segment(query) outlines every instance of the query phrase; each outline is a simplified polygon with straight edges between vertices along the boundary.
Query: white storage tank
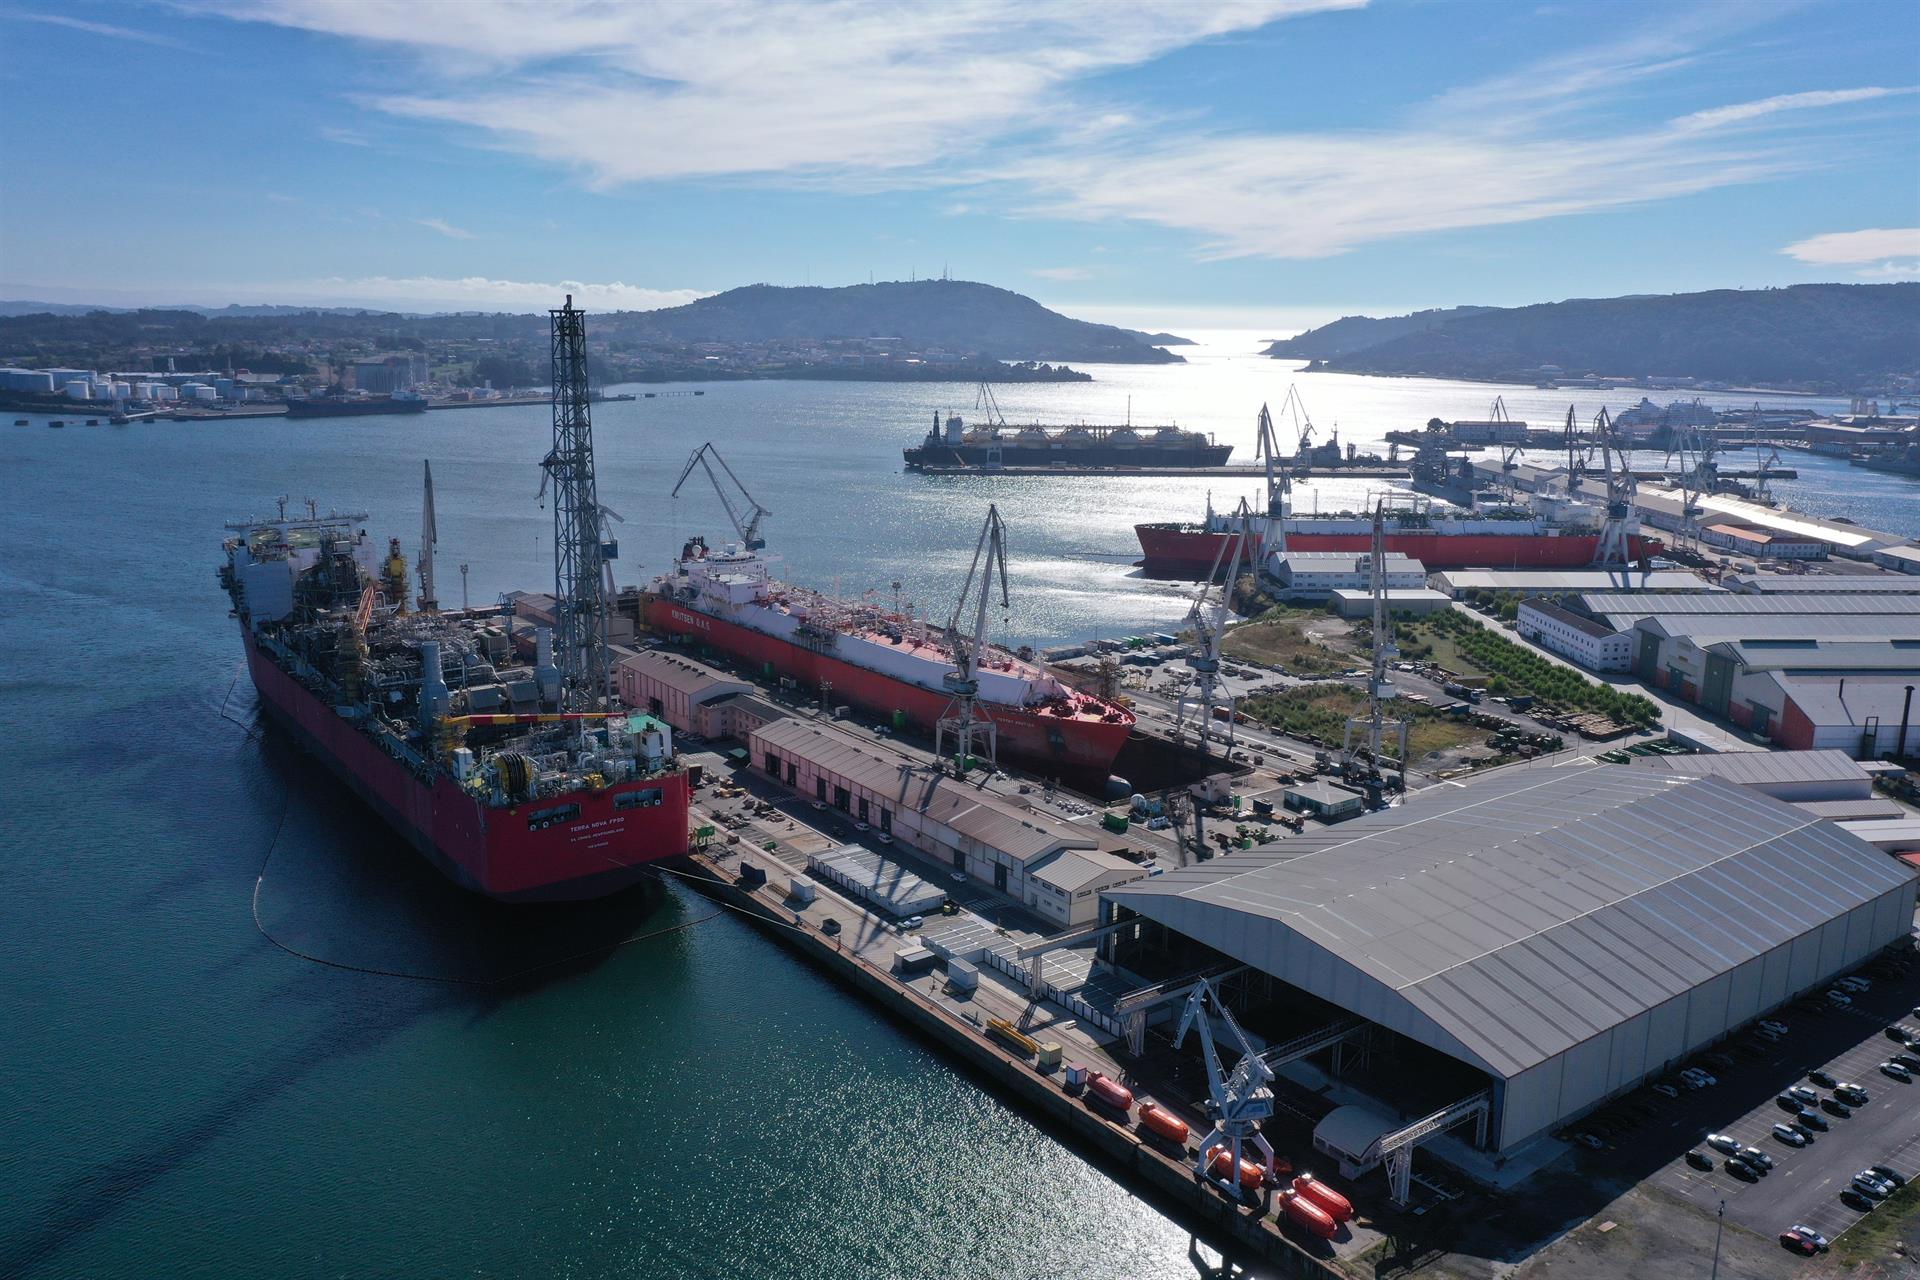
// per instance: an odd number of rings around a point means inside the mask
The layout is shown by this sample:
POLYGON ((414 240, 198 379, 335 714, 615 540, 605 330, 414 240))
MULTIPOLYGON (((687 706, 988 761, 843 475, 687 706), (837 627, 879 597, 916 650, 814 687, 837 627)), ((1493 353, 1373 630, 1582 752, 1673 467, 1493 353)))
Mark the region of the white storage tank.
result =
POLYGON ((88 401, 91 397, 91 384, 85 381, 76 380, 65 383, 62 391, 70 400, 81 401, 88 401))

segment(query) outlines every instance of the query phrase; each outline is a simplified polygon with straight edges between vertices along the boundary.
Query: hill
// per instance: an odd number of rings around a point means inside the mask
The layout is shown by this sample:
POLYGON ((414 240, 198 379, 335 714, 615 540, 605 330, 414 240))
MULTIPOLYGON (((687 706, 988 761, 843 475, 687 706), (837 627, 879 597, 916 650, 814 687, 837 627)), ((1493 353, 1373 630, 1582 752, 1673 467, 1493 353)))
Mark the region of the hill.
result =
POLYGON ((1684 378, 1738 385, 1794 386, 1843 394, 1872 388, 1892 377, 1920 370, 1920 283, 1814 284, 1762 290, 1724 290, 1687 294, 1572 300, 1518 308, 1477 310, 1324 358, 1319 367, 1339 372, 1532 382, 1555 377, 1684 378))
POLYGON ((1311 359, 1329 359, 1377 345, 1393 339, 1439 326, 1457 318, 1487 312, 1494 308, 1471 306, 1460 306, 1455 308, 1426 310, 1400 317, 1380 318, 1349 316, 1271 344, 1264 353, 1271 356, 1311 359))
POLYGON ((787 287, 756 285, 733 289, 672 309, 611 314, 596 321, 596 331, 611 337, 675 342, 744 344, 780 341, 897 338, 913 349, 974 353, 995 359, 1130 363, 1181 363, 1181 358, 1152 344, 1172 338, 1071 319, 1021 294, 979 283, 943 279, 835 287, 787 287))

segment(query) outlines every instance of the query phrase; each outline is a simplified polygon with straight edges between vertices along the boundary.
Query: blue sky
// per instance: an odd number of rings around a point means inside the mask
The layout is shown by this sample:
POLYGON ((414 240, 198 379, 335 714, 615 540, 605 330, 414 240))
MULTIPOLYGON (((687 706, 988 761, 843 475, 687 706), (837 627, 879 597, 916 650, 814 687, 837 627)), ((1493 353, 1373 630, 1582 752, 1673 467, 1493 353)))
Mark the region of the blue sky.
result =
POLYGON ((177 0, 171 3, 0 0, 0 297, 109 302, 277 302, 535 310, 565 282, 593 308, 664 305, 748 282, 839 284, 952 270, 1090 318, 1172 326, 1294 327, 1357 311, 1920 276, 1920 4, 1531 4, 1346 0, 951 0, 924 4, 734 0, 650 5, 484 0, 177 0))

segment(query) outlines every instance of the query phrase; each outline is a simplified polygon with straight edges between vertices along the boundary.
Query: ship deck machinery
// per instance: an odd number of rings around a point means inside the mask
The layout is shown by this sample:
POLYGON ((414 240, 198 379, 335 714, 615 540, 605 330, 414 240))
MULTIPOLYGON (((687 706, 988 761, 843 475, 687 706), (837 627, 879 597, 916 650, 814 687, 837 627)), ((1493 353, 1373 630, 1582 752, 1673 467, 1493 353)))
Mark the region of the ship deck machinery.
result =
POLYGON ((553 663, 550 636, 541 631, 539 660, 530 666, 515 656, 503 608, 405 612, 406 569, 395 544, 383 556, 354 525, 360 517, 284 518, 236 524, 221 574, 241 623, 252 673, 265 709, 450 878, 474 891, 506 900, 594 897, 638 878, 642 864, 685 852, 685 822, 667 818, 684 807, 686 777, 672 756, 670 730, 647 717, 558 712, 561 676, 553 663))

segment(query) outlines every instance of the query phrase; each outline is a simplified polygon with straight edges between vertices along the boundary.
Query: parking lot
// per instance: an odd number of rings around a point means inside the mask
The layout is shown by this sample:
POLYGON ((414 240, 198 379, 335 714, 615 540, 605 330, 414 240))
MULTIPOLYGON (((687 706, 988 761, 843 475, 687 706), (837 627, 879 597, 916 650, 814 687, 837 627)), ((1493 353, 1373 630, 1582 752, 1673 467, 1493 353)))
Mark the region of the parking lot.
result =
POLYGON ((1807 1224, 1833 1240, 1865 1216, 1838 1198, 1856 1172, 1872 1164, 1886 1165, 1911 1178, 1920 1168, 1920 1080, 1906 1084, 1881 1073, 1878 1064, 1905 1050, 1882 1034, 1890 1022, 1920 1027, 1912 1009, 1920 1002, 1920 963, 1910 949, 1861 971, 1874 985, 1849 1008, 1832 1007, 1821 992, 1768 1016, 1790 1028, 1777 1042, 1753 1033, 1728 1041, 1693 1061, 1716 1078, 1715 1084, 1668 1098, 1647 1088, 1605 1109, 1574 1129, 1598 1135, 1611 1149, 1594 1157, 1596 1163, 1641 1164, 1651 1155, 1667 1159, 1646 1181, 1692 1201, 1710 1216, 1724 1199, 1728 1220, 1769 1238, 1795 1224, 1807 1224), (1833 1091, 1812 1084, 1807 1073, 1818 1070, 1865 1089, 1870 1099, 1845 1118, 1821 1110, 1829 1129, 1813 1131, 1808 1145, 1796 1148, 1776 1135, 1772 1126, 1794 1119, 1775 1100, 1791 1086, 1806 1086, 1827 1100, 1833 1091), (1751 1184, 1726 1172, 1726 1157, 1705 1144, 1709 1133, 1723 1134, 1771 1156, 1774 1168, 1751 1184), (1691 1149, 1713 1156, 1712 1172, 1692 1168, 1684 1158, 1691 1149))

